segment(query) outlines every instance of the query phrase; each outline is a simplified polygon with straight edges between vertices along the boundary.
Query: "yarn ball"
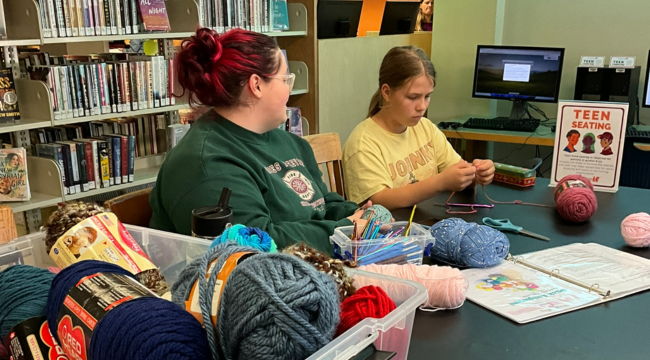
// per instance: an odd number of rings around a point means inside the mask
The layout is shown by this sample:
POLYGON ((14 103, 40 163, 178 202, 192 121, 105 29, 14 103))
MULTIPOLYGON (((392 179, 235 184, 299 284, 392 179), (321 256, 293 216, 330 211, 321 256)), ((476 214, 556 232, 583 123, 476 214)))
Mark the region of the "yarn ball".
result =
MULTIPOLYGON (((460 270, 446 266, 440 266, 416 265, 412 264, 404 265, 382 265, 372 264, 358 268, 361 270, 418 282, 426 288, 428 293, 428 298, 422 305, 423 308, 439 309, 453 309, 458 308, 464 304, 469 283, 466 278, 460 270)), ((365 277, 357 277, 357 283, 361 286, 371 282, 376 283, 376 280, 365 277)), ((386 289, 391 285, 381 286, 386 289)))
POLYGON ((4 338, 13 327, 26 320, 34 317, 45 316, 46 310, 48 292, 55 275, 48 270, 26 265, 16 265, 6 269, 0 273, 0 340, 4 338))
POLYGON ((58 274, 61 270, 60 268, 56 267, 48 267, 47 270, 54 274, 58 274))
MULTIPOLYGON (((124 359, 143 360, 166 359, 210 359, 209 347, 202 326, 192 315, 172 302, 156 297, 144 297, 125 302, 109 311, 96 325, 87 352, 89 360, 113 360, 124 359)), ((62 270, 54 279, 48 296, 47 317, 50 330, 57 341, 61 344, 57 331, 57 315, 69 290, 76 285, 84 277, 99 273, 108 273, 119 274, 135 278, 130 272, 116 265, 100 261, 86 260, 74 264, 62 270)))
POLYGON ((621 233, 627 245, 634 247, 646 247, 650 246, 650 215, 646 213, 636 213, 628 216, 621 222, 621 233))
MULTIPOLYGON (((46 234, 45 239, 47 253, 49 253, 57 240, 73 227, 84 220, 104 212, 111 211, 101 206, 94 203, 87 203, 80 201, 60 204, 57 210, 52 214, 43 228, 46 234)), ((137 274, 138 281, 158 295, 161 296, 170 291, 169 285, 166 282, 164 277, 157 268, 151 270, 147 270, 137 274)))
POLYGON ((349 260, 332 259, 324 253, 310 247, 303 243, 299 243, 286 248, 281 252, 297 256, 311 265, 317 270, 331 277, 337 286, 340 301, 343 301, 357 291, 353 284, 354 280, 346 274, 345 267, 353 268, 357 265, 349 260))
POLYGON ((450 218, 438 222, 432 226, 430 230, 431 234, 436 240, 434 245, 431 249, 431 256, 437 260, 455 266, 475 268, 484 268, 496 265, 507 256, 509 249, 509 240, 503 233, 490 227, 473 223, 468 223, 459 218, 450 218))
POLYGON ((317 271, 310 265, 294 256, 279 253, 273 254, 264 253, 255 256, 253 260, 243 262, 234 269, 226 285, 221 299, 217 325, 223 353, 226 359, 286 359, 301 360, 307 358, 331 341, 339 322, 340 311, 337 291, 334 283, 328 276, 317 271))
POLYGON ((264 252, 270 252, 272 253, 277 252, 277 247, 273 239, 269 235, 269 234, 258 228, 248 227, 238 224, 225 229, 223 233, 213 241, 210 247, 211 248, 219 244, 231 241, 235 242, 241 246, 249 246, 264 252))
POLYGON ((368 219, 374 210, 373 218, 378 221, 382 223, 389 223, 392 221, 393 217, 389 210, 382 206, 377 204, 378 205, 373 205, 366 209, 362 215, 361 219, 368 219))
POLYGON ((583 222, 589 219, 597 210, 597 199, 593 190, 593 186, 589 179, 579 175, 568 175, 561 179, 556 186, 555 198, 557 210, 562 218, 571 222, 583 222), (567 187, 571 184, 577 181, 584 183, 588 187, 567 187), (561 189, 563 189, 560 194, 557 191, 561 189))
MULTIPOLYGON (((214 327, 211 317, 213 298, 216 286, 216 280, 219 272, 223 267, 229 256, 239 252, 251 252, 257 254, 259 250, 249 247, 238 246, 234 241, 219 244, 209 249, 207 253, 191 262, 181 273, 178 279, 172 286, 172 301, 181 307, 185 307, 185 301, 189 299, 194 284, 198 279, 199 303, 203 323, 212 355, 213 359, 220 359, 220 352, 218 348, 219 340, 217 337, 217 331, 214 327), (206 282, 206 275, 210 269, 209 278, 206 282), (214 266, 209 265, 214 262, 214 266)), ((238 265, 239 266, 245 261, 241 260, 238 265)), ((226 284, 230 283, 230 278, 226 284)))
POLYGON ((367 318, 382 318, 387 315, 396 308, 395 304, 382 288, 373 285, 369 285, 361 288, 353 295, 341 303, 341 319, 336 331, 336 337, 350 329, 363 320, 367 318))

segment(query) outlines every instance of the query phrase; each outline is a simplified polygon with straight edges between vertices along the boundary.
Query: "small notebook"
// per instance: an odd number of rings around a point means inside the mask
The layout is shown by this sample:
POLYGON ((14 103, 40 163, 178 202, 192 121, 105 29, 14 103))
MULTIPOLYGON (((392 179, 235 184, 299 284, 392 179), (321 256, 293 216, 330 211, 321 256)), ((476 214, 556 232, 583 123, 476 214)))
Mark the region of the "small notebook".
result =
POLYGON ((518 323, 526 323, 606 302, 649 289, 650 285, 650 260, 594 243, 577 243, 513 257, 511 255, 499 265, 483 269, 470 269, 462 271, 467 278, 470 284, 467 294, 469 300, 518 323))

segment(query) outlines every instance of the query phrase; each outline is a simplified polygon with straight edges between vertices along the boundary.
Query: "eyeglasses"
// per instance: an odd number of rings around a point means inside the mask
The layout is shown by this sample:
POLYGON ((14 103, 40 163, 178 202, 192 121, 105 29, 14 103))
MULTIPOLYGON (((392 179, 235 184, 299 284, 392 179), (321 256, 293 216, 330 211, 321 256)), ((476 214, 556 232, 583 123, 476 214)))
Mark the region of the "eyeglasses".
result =
POLYGON ((293 87, 295 80, 296 75, 293 73, 285 75, 277 75, 267 77, 269 78, 276 78, 281 80, 288 86, 290 91, 294 88, 293 87))

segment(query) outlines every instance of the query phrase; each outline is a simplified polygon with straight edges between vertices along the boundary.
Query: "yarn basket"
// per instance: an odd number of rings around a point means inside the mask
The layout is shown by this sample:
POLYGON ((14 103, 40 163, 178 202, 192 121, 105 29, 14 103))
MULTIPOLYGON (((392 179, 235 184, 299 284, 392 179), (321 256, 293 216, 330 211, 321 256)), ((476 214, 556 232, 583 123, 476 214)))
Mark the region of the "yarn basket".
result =
POLYGON ((225 229, 224 232, 213 241, 210 247, 211 248, 215 246, 232 240, 241 246, 249 246, 264 252, 270 252, 272 253, 277 252, 277 247, 273 239, 269 235, 269 234, 258 228, 243 226, 245 225, 237 224, 225 229))
POLYGON ((634 247, 646 247, 650 246, 650 215, 642 212, 629 215, 621 222, 621 233, 627 245, 634 247))
POLYGON ((438 222, 431 227, 430 233, 436 240, 431 250, 431 256, 436 260, 455 266, 474 268, 482 268, 494 266, 507 256, 509 249, 509 240, 503 233, 490 227, 473 223, 468 223, 459 218, 450 218, 438 222))
POLYGON ((561 217, 568 221, 577 223, 586 221, 597 211, 597 199, 593 190, 593 186, 589 179, 579 175, 568 175, 561 179, 558 183, 555 190, 555 200, 557 209, 561 217))
POLYGON ((390 211, 381 205, 373 205, 366 209, 362 215, 361 219, 369 219, 370 215, 374 212, 373 218, 378 221, 382 223, 390 223, 393 217, 390 211))
MULTIPOLYGON (((421 309, 455 309, 460 307, 464 304, 469 283, 460 270, 446 266, 439 266, 417 265, 412 264, 404 265, 382 265, 372 264, 358 268, 361 270, 418 282, 427 288, 428 298, 426 302, 422 304, 421 309)), ((365 282, 363 276, 357 280, 359 286, 364 286, 365 282)))
POLYGON ((350 329, 363 320, 367 318, 382 318, 387 315, 396 308, 394 301, 390 298, 382 288, 373 285, 369 285, 359 289, 355 294, 351 296, 341 303, 341 309, 340 322, 336 331, 336 337, 350 329))
POLYGON ((335 283, 337 287, 340 301, 344 301, 348 297, 356 292, 355 286, 353 285, 354 279, 348 276, 345 267, 352 268, 356 267, 355 263, 348 260, 333 259, 324 253, 310 247, 303 243, 299 243, 286 248, 281 252, 296 256, 310 264, 317 270, 329 276, 335 283))
MULTIPOLYGON (((89 360, 117 360, 130 359, 134 360, 185 359, 210 359, 209 347, 202 326, 193 316, 175 304, 157 297, 144 297, 125 302, 109 311, 95 326, 87 353, 89 360)), ((138 280, 130 272, 116 265, 98 261, 89 260, 76 263, 62 270, 54 279, 48 296, 47 315, 50 330, 57 341, 61 344, 57 331, 57 317, 69 290, 76 285, 82 278, 99 273, 109 273, 125 275, 138 280)))
POLYGON ((0 272, 0 343, 13 327, 26 320, 35 317, 46 315, 46 309, 48 292, 55 275, 48 270, 26 265, 15 265, 0 272))

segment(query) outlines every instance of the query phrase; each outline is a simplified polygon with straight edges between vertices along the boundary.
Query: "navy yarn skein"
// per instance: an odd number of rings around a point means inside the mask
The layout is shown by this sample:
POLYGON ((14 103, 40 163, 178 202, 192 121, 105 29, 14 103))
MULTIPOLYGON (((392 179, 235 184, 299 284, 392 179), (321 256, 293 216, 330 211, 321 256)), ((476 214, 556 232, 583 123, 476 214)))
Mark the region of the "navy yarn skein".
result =
POLYGON ((306 262, 292 255, 263 253, 238 265, 232 273, 222 295, 217 324, 222 349, 226 359, 284 359, 301 360, 308 357, 331 341, 339 322, 340 310, 336 285, 328 275, 319 272, 306 262))
POLYGON ((475 268, 482 268, 494 266, 507 256, 509 249, 509 240, 503 233, 490 227, 473 223, 468 223, 459 218, 449 218, 434 224, 431 228, 431 235, 436 239, 435 244, 431 250, 431 256, 435 259, 456 266, 475 268))
POLYGON ((0 273, 0 343, 13 327, 26 320, 35 317, 46 315, 47 295, 55 275, 46 269, 42 269, 26 265, 16 265, 6 269, 0 273))
MULTIPOLYGON (((205 334, 199 322, 190 314, 175 304, 157 297, 145 297, 126 302, 109 311, 95 327, 88 351, 88 360, 131 360, 188 359, 206 359, 210 357, 209 347, 205 338, 205 334)), ((55 277, 48 297, 47 316, 50 329, 54 337, 59 340, 56 328, 58 313, 69 290, 77 284, 84 277, 98 273, 113 273, 128 276, 137 281, 134 275, 119 266, 99 261, 88 260, 76 263, 64 269, 55 277)))

